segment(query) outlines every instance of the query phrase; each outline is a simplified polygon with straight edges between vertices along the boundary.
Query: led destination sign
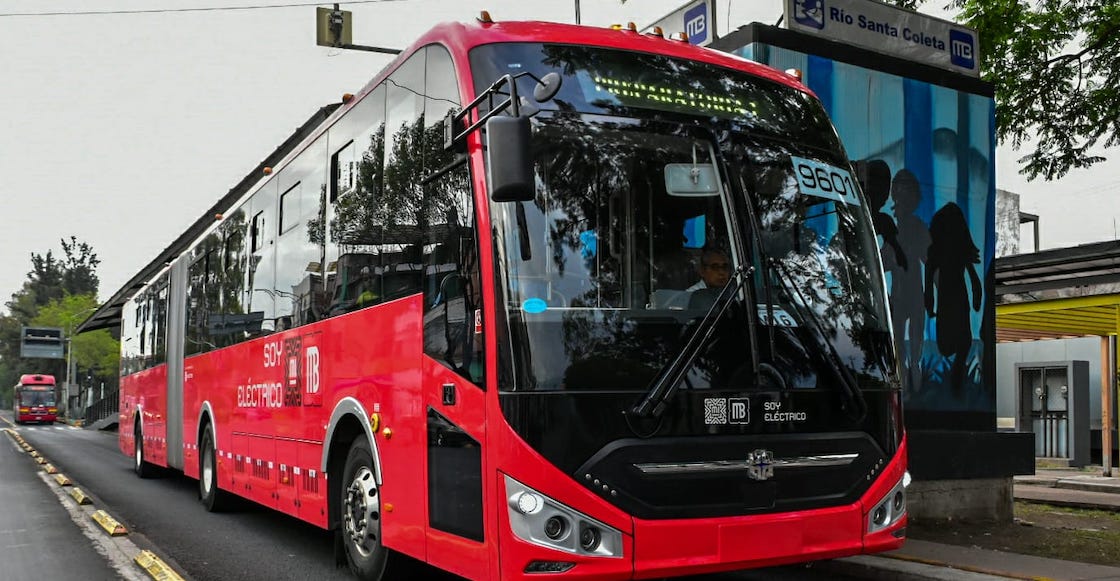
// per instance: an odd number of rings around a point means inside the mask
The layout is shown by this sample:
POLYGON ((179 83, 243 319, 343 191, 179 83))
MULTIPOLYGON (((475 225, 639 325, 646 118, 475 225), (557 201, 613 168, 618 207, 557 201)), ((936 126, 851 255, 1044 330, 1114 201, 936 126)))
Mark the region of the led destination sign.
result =
POLYGON ((748 115, 743 101, 732 97, 715 95, 688 89, 597 76, 594 79, 596 91, 609 93, 625 105, 649 108, 664 108, 689 113, 713 113, 729 117, 748 115))

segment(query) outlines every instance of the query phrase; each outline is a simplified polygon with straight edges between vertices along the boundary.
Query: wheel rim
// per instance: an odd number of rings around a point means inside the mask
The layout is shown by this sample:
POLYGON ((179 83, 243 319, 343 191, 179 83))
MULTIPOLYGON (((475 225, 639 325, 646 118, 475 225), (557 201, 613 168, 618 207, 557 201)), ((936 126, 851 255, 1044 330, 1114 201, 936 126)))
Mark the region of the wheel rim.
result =
POLYGON ((214 460, 213 451, 207 446, 203 451, 202 476, 202 484, 204 496, 209 496, 212 488, 212 480, 214 476, 214 460))
POLYGON ((372 473, 368 467, 361 467, 356 473, 347 489, 343 511, 344 529, 350 543, 362 557, 369 557, 377 549, 380 530, 378 489, 372 473))
POLYGON ((135 466, 138 470, 142 465, 142 449, 141 436, 137 435, 135 438, 134 452, 135 466))

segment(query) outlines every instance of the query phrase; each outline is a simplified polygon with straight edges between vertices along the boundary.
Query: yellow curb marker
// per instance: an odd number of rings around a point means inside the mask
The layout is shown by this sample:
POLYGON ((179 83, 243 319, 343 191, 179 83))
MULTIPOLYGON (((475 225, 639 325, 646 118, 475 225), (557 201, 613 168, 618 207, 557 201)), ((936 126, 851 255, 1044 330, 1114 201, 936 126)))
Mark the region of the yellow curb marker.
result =
POLYGON ((30 455, 32 457, 37 458, 40 456, 38 452, 30 449, 30 446, 26 447, 30 450, 30 455))
POLYGON ((46 462, 47 462, 45 458, 41 456, 36 456, 38 457, 35 457, 36 462, 41 465, 46 464, 46 462))
POLYGON ((183 581, 182 578, 163 562, 153 553, 147 550, 143 550, 135 557, 134 561, 150 575, 154 579, 160 581, 183 581))
POLYGON ((95 521, 111 536, 120 536, 129 534, 127 529, 107 513, 103 510, 97 510, 90 517, 95 521))
POLYGON ((55 474, 58 472, 56 468, 51 464, 50 465, 49 463, 44 465, 44 469, 47 474, 55 474))
POLYGON ((55 479, 59 486, 71 486, 71 481, 65 475, 61 474, 56 474, 55 479))
POLYGON ((90 504, 93 502, 80 488, 75 487, 70 490, 70 496, 74 498, 79 505, 90 504))

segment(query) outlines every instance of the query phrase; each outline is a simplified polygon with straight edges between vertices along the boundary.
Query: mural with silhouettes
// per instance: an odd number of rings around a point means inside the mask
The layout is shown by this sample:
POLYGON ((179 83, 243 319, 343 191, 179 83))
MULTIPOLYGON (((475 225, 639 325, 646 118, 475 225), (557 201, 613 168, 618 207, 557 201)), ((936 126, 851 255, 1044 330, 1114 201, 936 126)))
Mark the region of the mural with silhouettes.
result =
POLYGON ((994 146, 994 99, 774 46, 751 44, 733 52, 782 70, 793 68, 803 71, 803 81, 823 101, 843 142, 864 191, 877 235, 889 292, 908 426, 941 429, 994 429, 995 396, 994 375, 994 146))

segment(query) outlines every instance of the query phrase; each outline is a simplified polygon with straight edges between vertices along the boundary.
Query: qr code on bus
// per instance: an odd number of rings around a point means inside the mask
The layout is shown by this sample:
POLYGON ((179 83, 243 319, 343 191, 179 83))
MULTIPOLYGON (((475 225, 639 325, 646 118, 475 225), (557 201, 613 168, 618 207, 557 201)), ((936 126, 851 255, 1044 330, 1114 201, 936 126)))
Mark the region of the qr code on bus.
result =
POLYGON ((718 424, 728 424, 727 409, 727 398, 704 398, 704 416, 705 424, 711 425, 718 424))

